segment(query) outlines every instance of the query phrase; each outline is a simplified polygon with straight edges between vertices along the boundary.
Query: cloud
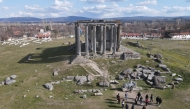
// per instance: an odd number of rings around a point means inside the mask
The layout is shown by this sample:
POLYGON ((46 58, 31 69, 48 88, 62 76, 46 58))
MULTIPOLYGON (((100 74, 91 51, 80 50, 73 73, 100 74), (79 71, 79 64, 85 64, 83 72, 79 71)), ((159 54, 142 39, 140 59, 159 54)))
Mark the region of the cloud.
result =
POLYGON ((106 1, 104 0, 78 0, 82 2, 93 3, 104 3, 106 1))
POLYGON ((116 2, 127 1, 125 0, 80 0, 78 1, 89 3, 98 3, 111 2, 116 2))
POLYGON ((157 0, 147 0, 147 1, 136 3, 139 5, 157 5, 157 0))
POLYGON ((172 7, 164 6, 162 10, 164 14, 165 13, 167 14, 165 15, 178 16, 185 15, 189 15, 190 13, 190 6, 188 7, 172 6, 174 7, 172 7))
POLYGON ((4 6, 0 9, 4 10, 8 10, 10 8, 5 6, 4 6))
POLYGON ((122 7, 117 4, 115 3, 116 2, 112 3, 112 5, 98 5, 90 7, 84 7, 79 11, 82 15, 86 16, 84 15, 89 15, 103 18, 106 17, 106 18, 109 17, 117 17, 128 16, 132 16, 149 15, 157 15, 160 13, 156 10, 152 9, 145 6, 135 6, 131 5, 122 7))
POLYGON ((25 9, 30 12, 40 12, 45 11, 45 9, 40 7, 41 6, 36 5, 32 6, 25 5, 25 9))
POLYGON ((54 4, 49 8, 51 8, 57 10, 64 10, 68 11, 69 9, 73 7, 73 4, 70 2, 66 0, 62 1, 58 0, 55 0, 54 4))
MULTIPOLYGON (((24 6, 24 10, 9 14, 9 16, 14 17, 36 17, 45 18, 54 17, 75 16, 81 16, 93 18, 102 18, 121 17, 141 16, 177 16, 190 15, 190 6, 183 7, 177 6, 170 7, 168 6, 161 7, 161 9, 157 10, 152 7, 146 6, 149 4, 154 5, 158 4, 156 0, 147 0, 143 2, 141 2, 137 4, 130 4, 123 6, 119 5, 119 3, 115 2, 96 4, 88 5, 88 4, 80 8, 76 7, 75 7, 74 3, 73 3, 68 0, 54 0, 51 5, 46 7, 42 7, 39 5, 26 5, 24 6)), ((99 2, 103 2, 114 1, 114 0, 95 0, 97 1, 99 2)), ((0 7, 0 9, 5 10, 12 8, 10 7, 0 7)), ((90 1, 90 0, 85 0, 82 1, 90 1)), ((119 1, 125 1, 123 0, 116 0, 119 1)), ((94 1, 96 1, 92 0, 91 1, 94 1)))
POLYGON ((4 2, 2 1, 4 0, 0 0, 0 3, 4 2))
POLYGON ((10 16, 13 17, 23 17, 27 16, 32 17, 36 16, 41 17, 58 17, 72 15, 72 14, 75 10, 71 8, 73 8, 73 4, 70 2, 66 0, 54 0, 54 1, 51 6, 43 8, 38 5, 31 5, 33 6, 26 5, 24 6, 25 10, 26 11, 20 11, 16 13, 11 13, 10 16))

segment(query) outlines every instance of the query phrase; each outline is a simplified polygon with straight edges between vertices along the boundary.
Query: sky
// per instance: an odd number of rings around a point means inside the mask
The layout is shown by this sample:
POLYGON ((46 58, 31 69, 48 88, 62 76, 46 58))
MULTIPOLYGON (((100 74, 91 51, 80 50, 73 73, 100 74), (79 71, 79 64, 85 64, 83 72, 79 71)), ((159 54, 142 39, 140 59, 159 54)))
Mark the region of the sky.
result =
POLYGON ((80 16, 92 18, 101 18, 122 17, 144 16, 169 16, 173 17, 180 16, 190 16, 190 0, 0 0, 0 18, 19 17, 26 17, 47 18, 61 17, 74 16, 80 16))

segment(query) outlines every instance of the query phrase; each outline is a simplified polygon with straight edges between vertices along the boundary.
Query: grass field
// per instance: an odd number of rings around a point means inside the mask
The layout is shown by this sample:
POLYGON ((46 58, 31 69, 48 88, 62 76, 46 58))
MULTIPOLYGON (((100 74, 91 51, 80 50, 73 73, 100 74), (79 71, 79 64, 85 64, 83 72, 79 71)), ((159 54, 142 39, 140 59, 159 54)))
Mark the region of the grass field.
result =
MULTIPOLYGON (((1 95, 0 98, 1 102, 0 104, 0 108, 5 109, 31 109, 35 108, 40 109, 58 109, 62 108, 67 109, 99 109, 120 108, 115 104, 111 104, 105 100, 113 97, 113 90, 108 90, 104 92, 104 96, 91 96, 91 93, 87 93, 87 99, 83 99, 79 98, 83 95, 74 94, 73 91, 77 89, 87 89, 100 88, 95 85, 99 80, 98 78, 93 85, 87 85, 79 86, 72 82, 62 82, 58 85, 54 85, 54 90, 50 91, 46 90, 42 85, 48 82, 60 80, 66 76, 71 75, 86 75, 88 72, 84 68, 79 65, 72 65, 68 64, 71 56, 75 53, 73 52, 68 52, 67 49, 68 49, 67 45, 62 45, 62 43, 69 42, 73 42, 75 39, 63 39, 55 40, 54 41, 40 44, 31 44, 21 48, 18 46, 0 45, 0 81, 4 81, 6 77, 10 76, 14 74, 18 75, 17 82, 11 85, 0 86, 0 91, 1 95), (55 77, 52 76, 53 70, 60 68, 59 76, 55 77), (30 61, 27 60, 28 56, 32 56, 30 61), (54 96, 54 98, 49 98, 49 96, 54 96), (36 95, 39 95, 39 98, 36 98, 36 95), (26 97, 24 98, 24 94, 26 97)), ((158 40, 152 40, 154 41, 146 40, 147 41, 141 40, 143 41, 139 41, 144 47, 151 48, 151 52, 153 54, 157 53, 161 53, 164 58, 164 63, 170 68, 172 72, 182 75, 184 78, 184 82, 177 85, 174 90, 165 90, 149 89, 149 86, 142 81, 138 81, 138 85, 144 87, 143 93, 152 93, 156 96, 157 94, 163 98, 163 103, 160 109, 188 109, 190 106, 189 102, 190 98, 190 63, 189 52, 190 42, 188 41, 180 41, 158 40)), ((95 62, 97 62, 100 68, 108 68, 109 74, 115 76, 123 70, 129 67, 133 67, 139 63, 145 65, 154 67, 158 64, 147 57, 147 52, 150 52, 150 50, 140 48, 132 46, 129 42, 135 43, 135 40, 123 40, 122 43, 123 45, 132 49, 140 53, 142 57, 140 60, 129 60, 122 62, 118 61, 115 59, 94 59, 95 62), (118 64, 111 64, 111 61, 116 61, 118 64), (145 60, 149 60, 150 63, 146 63, 145 60)), ((96 72, 89 68, 86 68, 90 71, 96 74, 96 72)), ((121 82, 117 87, 119 88, 124 82, 120 81, 121 82)), ((170 77, 169 80, 174 79, 170 77)))

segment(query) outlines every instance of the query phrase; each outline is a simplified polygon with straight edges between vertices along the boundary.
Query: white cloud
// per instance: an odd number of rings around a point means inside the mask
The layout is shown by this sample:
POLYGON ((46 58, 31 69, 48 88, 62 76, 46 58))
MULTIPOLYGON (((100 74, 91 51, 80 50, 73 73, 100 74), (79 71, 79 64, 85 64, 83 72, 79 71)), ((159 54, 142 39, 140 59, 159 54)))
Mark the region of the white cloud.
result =
POLYGON ((82 2, 93 3, 99 3, 110 2, 114 2, 127 1, 125 0, 78 0, 82 2))
POLYGON ((130 16, 137 16, 144 15, 142 16, 149 15, 157 15, 160 13, 156 10, 152 9, 145 6, 134 6, 130 4, 131 5, 122 7, 117 4, 115 3, 116 2, 112 3, 112 5, 98 5, 90 7, 84 7, 78 12, 82 12, 80 13, 84 15, 86 14, 87 15, 89 14, 93 16, 100 17, 113 17, 130 16))
POLYGON ((34 17, 59 17, 72 15, 75 10, 76 9, 71 9, 73 8, 73 4, 67 0, 54 0, 54 4, 53 2, 52 5, 48 7, 43 8, 38 5, 34 5, 32 6, 26 5, 24 6, 25 10, 26 11, 20 11, 16 13, 11 13, 10 16, 13 17, 17 16, 18 17, 23 17, 27 16, 34 17))
POLYGON ((4 6, 3 5, 2 10, 8 10, 10 8, 5 6, 4 6))
POLYGON ((157 5, 157 0, 147 0, 147 1, 136 3, 139 5, 157 5))
POLYGON ((25 9, 28 11, 33 12, 39 12, 40 11, 41 12, 46 10, 37 5, 31 6, 25 5, 25 9))
POLYGON ((4 2, 2 1, 4 0, 0 0, 0 3, 4 2))
POLYGON ((93 3, 102 3, 106 1, 104 0, 78 0, 82 2, 93 3))
POLYGON ((163 14, 164 12, 166 16, 178 16, 189 15, 190 13, 190 6, 188 7, 172 6, 174 7, 172 7, 164 6, 162 10, 163 14))
POLYGON ((73 4, 70 2, 66 0, 62 1, 58 0, 55 0, 54 4, 50 7, 50 8, 58 10, 64 10, 68 11, 69 9, 73 7, 73 4))
MULTIPOLYGON (((122 17, 141 16, 175 16, 190 15, 190 6, 185 7, 175 6, 171 7, 165 6, 161 9, 157 10, 146 5, 149 5, 147 4, 156 5, 158 1, 154 0, 146 0, 145 2, 141 2, 137 4, 129 4, 125 6, 120 6, 122 5, 117 4, 117 2, 104 3, 93 5, 95 4, 87 5, 81 8, 75 7, 73 3, 68 0, 54 0, 54 3, 53 1, 52 5, 46 7, 42 7, 39 5, 26 5, 24 6, 25 10, 24 11, 20 11, 15 13, 12 13, 8 16, 15 17, 28 17, 26 16, 35 17, 39 17, 43 18, 48 17, 56 17, 73 16, 73 15, 77 16, 81 16, 93 18, 103 18, 118 17, 122 17)), ((113 0, 97 0, 96 1, 100 2, 115 1, 113 0)), ((0 7, 0 9, 5 10, 6 10, 12 7, 0 7)), ((84 1, 94 1, 96 0, 83 0, 84 1)), ((123 0, 118 0, 121 1, 123 0)))

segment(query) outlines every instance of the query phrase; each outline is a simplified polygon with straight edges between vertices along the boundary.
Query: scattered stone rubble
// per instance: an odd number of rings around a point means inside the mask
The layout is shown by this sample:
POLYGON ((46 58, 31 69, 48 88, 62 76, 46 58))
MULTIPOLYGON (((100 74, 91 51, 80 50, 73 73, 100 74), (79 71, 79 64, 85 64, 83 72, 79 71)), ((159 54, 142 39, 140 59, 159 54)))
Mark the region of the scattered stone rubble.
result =
POLYGON ((53 73, 53 76, 58 76, 58 71, 59 73, 60 69, 55 69, 53 73))
POLYGON ((111 83, 106 80, 103 80, 99 82, 99 86, 105 87, 109 87, 110 84, 111 83))
POLYGON ((19 76, 16 75, 11 75, 11 76, 6 78, 5 81, 1 82, 0 86, 5 85, 9 85, 15 83, 17 81, 15 79, 19 76))
MULTIPOLYGON (((170 69, 165 65, 163 64, 159 64, 158 67, 163 69, 166 72, 162 72, 159 70, 155 70, 157 69, 147 66, 143 66, 145 65, 138 64, 135 69, 129 68, 123 71, 119 74, 119 80, 124 80, 125 78, 129 79, 138 80, 142 80, 140 79, 147 81, 145 82, 155 88, 162 89, 171 87, 168 85, 164 85, 166 86, 162 85, 166 83, 166 81, 165 76, 161 76, 161 74, 166 73, 171 73, 170 69)), ((181 75, 178 75, 178 77, 176 77, 172 83, 177 84, 182 81, 183 81, 183 79, 181 75)), ((133 82, 129 83, 125 83, 123 87, 124 88, 126 88, 122 90, 128 90, 129 88, 129 86, 131 86, 133 82)), ((162 59, 164 58, 160 55, 156 55, 156 57, 160 57, 158 58, 162 59)), ((171 76, 173 76, 173 77, 177 75, 176 73, 172 73, 171 76)), ((136 87, 136 86, 135 82, 133 86, 136 87)))
POLYGON ((75 90, 74 93, 82 94, 85 93, 94 93, 94 96, 102 96, 103 95, 102 91, 106 91, 108 89, 90 89, 86 90, 75 90))
POLYGON ((130 91, 132 86, 133 90, 142 90, 142 87, 137 87, 137 83, 133 81, 130 80, 130 81, 124 84, 122 88, 123 91, 130 91))
POLYGON ((85 75, 87 76, 68 76, 65 78, 62 79, 65 81, 76 81, 77 84, 81 85, 85 83, 86 82, 90 82, 94 81, 94 76, 90 75, 85 75))
POLYGON ((47 83, 43 85, 46 89, 51 90, 49 91, 53 90, 53 85, 51 83, 47 83))

